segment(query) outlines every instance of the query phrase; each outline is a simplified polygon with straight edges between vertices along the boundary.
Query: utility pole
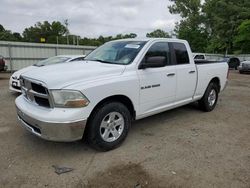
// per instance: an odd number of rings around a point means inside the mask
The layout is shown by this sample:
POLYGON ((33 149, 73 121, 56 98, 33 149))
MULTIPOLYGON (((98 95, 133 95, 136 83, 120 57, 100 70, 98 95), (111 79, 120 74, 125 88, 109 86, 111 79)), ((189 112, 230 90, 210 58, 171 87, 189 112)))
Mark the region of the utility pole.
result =
POLYGON ((67 18, 64 22, 64 23, 66 27, 67 32, 66 30, 67 41, 67 45, 69 45, 69 31, 68 27, 69 25, 68 20, 67 18))

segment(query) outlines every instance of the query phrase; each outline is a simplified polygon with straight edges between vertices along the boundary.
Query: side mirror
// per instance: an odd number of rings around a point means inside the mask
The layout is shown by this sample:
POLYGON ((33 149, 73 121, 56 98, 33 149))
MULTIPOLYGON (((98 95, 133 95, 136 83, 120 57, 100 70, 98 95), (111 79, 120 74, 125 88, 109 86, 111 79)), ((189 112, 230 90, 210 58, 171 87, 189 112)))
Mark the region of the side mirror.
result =
POLYGON ((154 56, 152 57, 145 57, 141 63, 139 67, 139 69, 154 68, 160 67, 164 67, 166 64, 166 57, 164 56, 154 56))

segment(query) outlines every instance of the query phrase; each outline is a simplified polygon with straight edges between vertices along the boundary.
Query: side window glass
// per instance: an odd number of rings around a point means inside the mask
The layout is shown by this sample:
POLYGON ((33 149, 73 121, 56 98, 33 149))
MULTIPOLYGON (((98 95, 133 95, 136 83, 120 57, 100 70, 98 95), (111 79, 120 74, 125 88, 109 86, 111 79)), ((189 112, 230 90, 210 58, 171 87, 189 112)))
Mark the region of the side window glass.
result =
POLYGON ((145 56, 145 61, 148 58, 154 57, 155 58, 164 58, 165 56, 165 64, 168 65, 170 64, 169 57, 169 47, 167 42, 158 42, 154 44, 153 44, 149 49, 145 56))
POLYGON ((205 59, 204 55, 196 55, 194 59, 205 59))
POLYGON ((176 57, 176 61, 177 65, 182 64, 189 64, 189 58, 188 53, 186 47, 183 43, 172 43, 174 52, 176 57))

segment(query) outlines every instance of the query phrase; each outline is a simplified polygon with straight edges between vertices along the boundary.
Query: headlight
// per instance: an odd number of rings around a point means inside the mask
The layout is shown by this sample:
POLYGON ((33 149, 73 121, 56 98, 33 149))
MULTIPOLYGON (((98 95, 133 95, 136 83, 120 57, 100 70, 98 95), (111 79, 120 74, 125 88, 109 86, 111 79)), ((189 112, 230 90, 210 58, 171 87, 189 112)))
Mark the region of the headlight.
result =
POLYGON ((51 90, 52 95, 54 100, 54 105, 57 107, 62 107, 75 108, 84 107, 88 105, 89 103, 89 101, 81 92, 72 90, 51 90))

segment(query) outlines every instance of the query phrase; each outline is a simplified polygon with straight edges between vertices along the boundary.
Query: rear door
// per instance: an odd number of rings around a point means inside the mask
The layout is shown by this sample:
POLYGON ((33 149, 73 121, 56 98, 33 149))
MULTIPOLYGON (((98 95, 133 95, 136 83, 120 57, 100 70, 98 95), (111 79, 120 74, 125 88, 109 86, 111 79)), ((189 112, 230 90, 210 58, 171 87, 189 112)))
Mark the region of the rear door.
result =
POLYGON ((173 52, 174 59, 176 66, 177 85, 176 92, 176 103, 181 103, 191 101, 195 91, 196 86, 197 76, 196 68, 194 63, 190 61, 187 49, 184 43, 172 42, 168 44, 170 44, 171 51, 173 52))
POLYGON ((149 114, 174 103, 175 101, 176 79, 176 71, 170 56, 170 51, 169 46, 167 42, 156 42, 151 45, 143 59, 150 57, 159 57, 166 56, 166 61, 165 66, 161 67, 155 67, 143 69, 138 69, 138 74, 140 82, 140 110, 141 114, 149 114))

